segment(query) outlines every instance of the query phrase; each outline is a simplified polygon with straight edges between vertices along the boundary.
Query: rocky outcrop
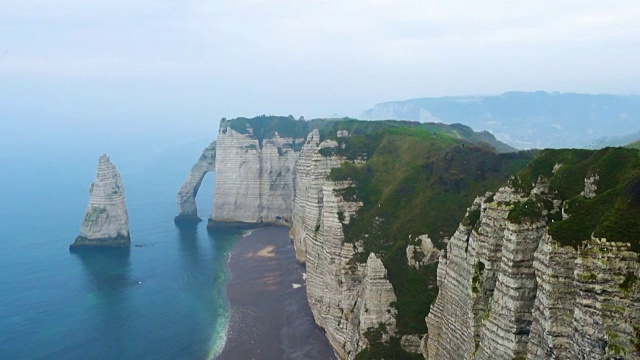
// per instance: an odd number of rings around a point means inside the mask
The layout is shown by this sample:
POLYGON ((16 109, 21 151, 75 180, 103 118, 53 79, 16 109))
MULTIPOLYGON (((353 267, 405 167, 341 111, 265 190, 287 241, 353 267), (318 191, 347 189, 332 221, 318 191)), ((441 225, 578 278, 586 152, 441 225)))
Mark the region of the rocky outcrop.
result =
POLYGON ((557 212, 561 202, 553 202, 553 194, 548 194, 548 183, 540 178, 531 193, 524 193, 509 186, 500 189, 495 195, 477 199, 468 213, 480 209, 480 218, 476 224, 460 225, 441 256, 438 271, 439 294, 427 318, 428 334, 424 356, 430 359, 565 359, 640 358, 640 285, 637 280, 640 269, 638 254, 630 251, 630 245, 623 243, 611 243, 601 239, 593 239, 585 242, 577 249, 559 244, 549 234, 545 219, 548 212, 557 212), (544 198, 554 205, 553 210, 543 210, 535 216, 517 217, 514 209, 529 198, 544 198))
POLYGON ((407 262, 409 266, 419 269, 422 266, 438 261, 440 251, 436 249, 428 235, 420 235, 415 241, 417 243, 408 245, 406 250, 407 262))
POLYGON ((593 174, 590 176, 585 178, 584 183, 584 189, 582 193, 580 194, 582 195, 586 198, 592 198, 596 196, 597 185, 599 178, 598 174, 593 174))
POLYGON ((180 189, 177 196, 178 208, 179 212, 175 219, 176 223, 189 222, 197 222, 202 221, 198 216, 195 198, 204 178, 207 173, 215 170, 216 148, 216 141, 214 141, 203 150, 202 154, 198 160, 193 166, 185 182, 180 189))
POLYGON ((421 353, 422 349, 422 340, 419 336, 415 335, 404 335, 401 339, 401 348, 410 353, 414 353, 417 354, 421 353))
POLYGON ((215 164, 216 178, 213 211, 209 221, 209 225, 232 222, 257 223, 290 224, 293 198, 293 171, 299 155, 299 148, 304 142, 304 138, 291 138, 281 137, 277 131, 271 136, 261 139, 253 135, 253 129, 247 128, 246 133, 238 132, 231 127, 228 121, 223 120, 220 125, 216 148, 216 159, 215 164))
POLYGON ((99 158, 96 180, 91 185, 89 191, 90 199, 81 227, 79 235, 70 247, 71 250, 83 248, 103 247, 120 248, 126 248, 130 246, 129 222, 125 199, 124 187, 119 173, 106 154, 99 158))

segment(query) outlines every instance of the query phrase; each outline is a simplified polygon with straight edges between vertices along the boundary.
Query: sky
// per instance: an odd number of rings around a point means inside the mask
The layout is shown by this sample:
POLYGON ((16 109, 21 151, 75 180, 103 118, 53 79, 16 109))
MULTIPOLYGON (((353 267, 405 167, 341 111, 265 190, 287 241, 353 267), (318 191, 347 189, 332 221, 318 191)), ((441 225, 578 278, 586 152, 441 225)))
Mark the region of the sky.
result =
POLYGON ((324 0, 19 0, 0 0, 0 154, 16 147, 51 142, 51 138, 80 137, 97 132, 114 137, 146 136, 152 133, 167 141, 198 141, 205 147, 207 139, 216 135, 219 118, 268 114, 303 116, 307 118, 338 115, 355 117, 378 102, 430 96, 494 94, 512 90, 537 90, 593 93, 640 94, 640 3, 636 0, 538 0, 534 1, 324 0))

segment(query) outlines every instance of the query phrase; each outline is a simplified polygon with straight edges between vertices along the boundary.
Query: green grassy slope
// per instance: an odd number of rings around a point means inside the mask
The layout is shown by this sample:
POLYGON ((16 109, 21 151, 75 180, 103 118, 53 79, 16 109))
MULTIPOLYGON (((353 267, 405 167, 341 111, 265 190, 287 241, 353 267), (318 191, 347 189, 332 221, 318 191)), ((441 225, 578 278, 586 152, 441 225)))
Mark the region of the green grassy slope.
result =
MULTIPOLYGON (((489 132, 475 132, 467 126, 460 124, 448 125, 433 123, 421 123, 410 121, 365 121, 347 118, 333 119, 296 120, 293 116, 261 116, 250 118, 241 117, 229 120, 223 119, 222 128, 231 127, 234 131, 244 134, 248 134, 251 128, 254 136, 262 143, 263 139, 272 137, 277 131, 281 137, 305 138, 312 129, 319 129, 322 138, 334 137, 337 130, 347 130, 351 135, 364 136, 379 134, 379 130, 394 128, 398 131, 414 131, 411 129, 418 129, 423 132, 433 132, 451 139, 457 139, 463 142, 474 143, 485 143, 494 148, 499 152, 515 152, 515 149, 499 141, 489 132)), ((357 150, 362 150, 358 146, 357 150)))
MULTIPOLYGON (((635 149, 617 148, 607 148, 596 151, 571 149, 544 150, 528 167, 518 174, 512 183, 526 191, 531 189, 539 175, 551 180, 550 189, 554 199, 566 201, 566 213, 571 216, 565 220, 558 214, 548 217, 549 232, 554 239, 566 245, 577 247, 592 236, 606 238, 610 241, 631 243, 633 251, 640 252, 640 151, 635 149), (584 179, 593 174, 598 174, 596 196, 589 200, 580 194, 584 189, 584 179), (556 163, 562 165, 556 172, 552 171, 556 163)), ((539 202, 539 207, 547 207, 550 205, 539 202)))
MULTIPOLYGON (((443 239, 452 235, 475 197, 500 186, 513 174, 527 165, 534 155, 530 152, 499 154, 476 133, 464 134, 452 127, 440 124, 407 125, 402 122, 371 129, 366 135, 337 139, 345 144, 344 150, 337 148, 344 156, 358 157, 352 154, 366 153, 368 161, 361 165, 346 164, 330 173, 333 180, 351 179, 355 186, 343 190, 344 199, 362 201, 364 205, 358 212, 356 217, 345 227, 345 242, 364 240, 365 252, 357 255, 357 260, 364 262, 371 251, 381 256, 398 299, 396 306, 398 311, 397 321, 400 334, 426 333, 426 325, 424 319, 437 295, 435 264, 416 270, 408 266, 405 252, 410 237, 415 238, 422 234, 428 234, 439 248, 444 247, 443 239)), ((396 349, 375 344, 376 349, 388 348, 387 357, 395 353, 396 349)))
POLYGON ((625 146, 629 148, 640 149, 640 140, 636 140, 638 141, 635 141, 625 146))

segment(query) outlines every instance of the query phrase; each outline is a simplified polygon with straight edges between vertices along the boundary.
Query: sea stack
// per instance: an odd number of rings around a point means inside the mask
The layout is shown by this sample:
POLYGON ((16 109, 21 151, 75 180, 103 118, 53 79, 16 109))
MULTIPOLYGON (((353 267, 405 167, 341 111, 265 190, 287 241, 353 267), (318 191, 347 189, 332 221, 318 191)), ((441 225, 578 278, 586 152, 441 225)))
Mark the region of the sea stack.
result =
POLYGON ((129 223, 123 184, 119 173, 106 154, 102 154, 98 163, 96 180, 91 185, 89 190, 90 198, 88 206, 81 226, 80 233, 71 246, 70 251, 85 248, 126 248, 130 247, 129 223))

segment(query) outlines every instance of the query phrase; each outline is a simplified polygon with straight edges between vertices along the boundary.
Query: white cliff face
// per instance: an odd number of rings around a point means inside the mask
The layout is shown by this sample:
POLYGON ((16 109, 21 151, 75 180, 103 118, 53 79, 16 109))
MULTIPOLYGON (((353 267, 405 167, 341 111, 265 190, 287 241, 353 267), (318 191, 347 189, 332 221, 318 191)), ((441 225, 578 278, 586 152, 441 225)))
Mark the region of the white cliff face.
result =
POLYGON ((198 222, 202 220, 198 217, 195 199, 204 177, 207 173, 215 170, 216 146, 216 141, 213 141, 210 145, 206 147, 198 160, 193 166, 185 182, 180 189, 178 193, 177 198, 179 213, 175 220, 178 222, 190 221, 191 222, 198 222))
POLYGON ((343 226, 362 204, 356 204, 345 201, 337 193, 341 189, 351 185, 347 182, 337 183, 326 181, 322 189, 322 209, 317 230, 309 234, 306 245, 307 289, 309 302, 317 324, 323 328, 337 355, 343 359, 352 359, 369 344, 365 336, 366 331, 379 329, 381 325, 387 331, 381 334, 384 340, 396 332, 395 311, 391 304, 397 300, 390 282, 386 278, 386 271, 383 264, 374 254, 370 254, 366 264, 358 263, 353 257, 362 249, 360 244, 344 243, 343 226), (338 213, 345 214, 342 222, 338 213))
POLYGON ((251 134, 242 134, 222 124, 217 141, 215 166, 216 176, 214 201, 210 224, 218 222, 234 222, 290 224, 291 218, 293 195, 293 171, 300 152, 294 150, 296 144, 302 143, 304 139, 283 138, 277 134, 261 142, 251 134))
POLYGON ((90 199, 81 227, 79 235, 71 246, 73 248, 102 246, 107 247, 129 247, 130 241, 128 215, 125 200, 124 187, 119 173, 106 155, 102 155, 99 159, 96 179, 92 184, 89 191, 90 199))
MULTIPOLYGON (((438 271, 439 294, 427 318, 428 332, 424 354, 428 359, 564 359, 639 358, 640 310, 640 286, 635 278, 640 270, 637 254, 630 251, 628 244, 612 243, 597 239, 588 241, 578 250, 558 243, 548 234, 545 223, 534 219, 517 224, 506 219, 513 203, 521 201, 528 196, 508 187, 499 190, 492 201, 476 201, 473 208, 482 208, 479 223, 474 227, 461 225, 441 256, 438 271), (624 279, 632 279, 625 290, 624 279)), ((548 187, 540 180, 530 196, 547 196, 548 187)))
POLYGON ((310 240, 312 235, 317 231, 316 227, 319 226, 319 220, 323 202, 322 188, 332 169, 340 166, 344 160, 336 156, 323 156, 318 151, 322 149, 335 147, 339 144, 332 140, 328 140, 321 143, 319 131, 315 129, 308 135, 305 143, 301 150, 299 158, 294 171, 294 192, 292 225, 290 235, 294 242, 297 261, 306 262, 306 245, 310 240))
POLYGON ((395 334, 396 330, 396 324, 395 317, 398 311, 391 305, 397 301, 393 288, 387 277, 387 272, 381 260, 377 258, 374 253, 370 253, 366 265, 365 277, 363 293, 361 298, 360 327, 360 331, 362 335, 369 329, 375 328, 383 325, 387 332, 382 334, 383 341, 388 341, 391 334, 395 334))
MULTIPOLYGON (((314 131, 308 135, 296 168, 294 206, 291 236, 294 242, 298 260, 306 262, 308 299, 317 324, 323 328, 337 355, 343 359, 351 359, 368 345, 365 333, 385 328, 381 335, 384 342, 396 332, 396 311, 391 304, 397 300, 383 264, 374 254, 370 254, 366 263, 358 263, 354 257, 363 250, 361 244, 344 243, 343 224, 347 224, 363 203, 345 201, 339 193, 341 189, 351 186, 350 182, 334 182, 327 179, 332 169, 340 166, 345 160, 334 155, 323 156, 319 150, 338 147, 337 142, 330 140, 320 141, 319 133, 314 131)), ((337 136, 349 136, 343 130, 337 136)))

